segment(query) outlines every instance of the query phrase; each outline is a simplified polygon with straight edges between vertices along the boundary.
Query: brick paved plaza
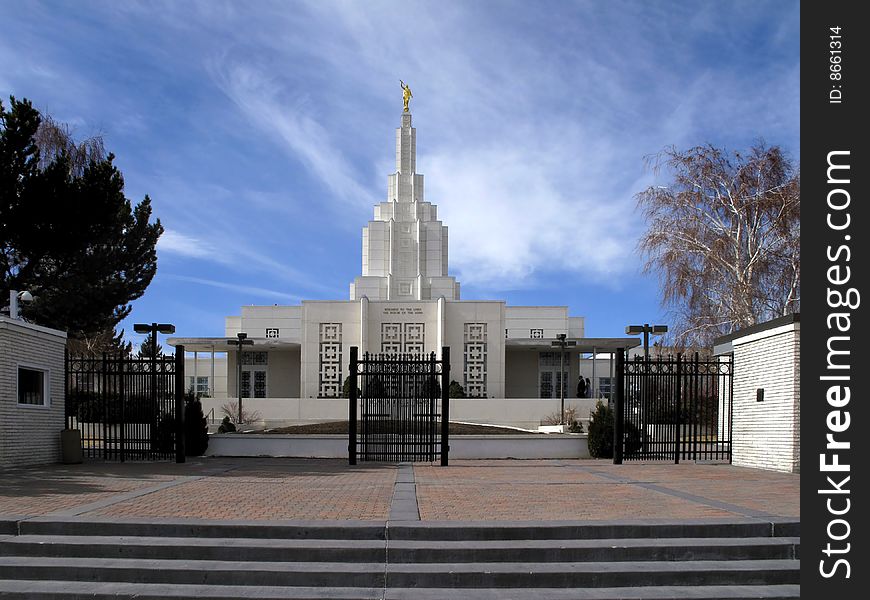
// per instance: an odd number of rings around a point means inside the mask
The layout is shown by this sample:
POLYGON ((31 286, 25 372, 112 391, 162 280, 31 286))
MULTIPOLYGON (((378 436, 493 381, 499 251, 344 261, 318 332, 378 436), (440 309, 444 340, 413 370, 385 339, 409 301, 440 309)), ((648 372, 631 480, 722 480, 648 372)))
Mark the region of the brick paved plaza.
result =
POLYGON ((799 476, 723 465, 681 464, 637 464, 613 465, 608 461, 581 460, 501 461, 453 461, 449 468, 418 463, 413 468, 382 464, 348 466, 344 461, 330 460, 212 458, 192 460, 185 464, 159 463, 92 463, 0 471, 0 516, 29 516, 147 518, 193 518, 223 520, 386 520, 401 501, 403 514, 418 514, 420 520, 512 520, 719 519, 733 517, 799 517, 799 476), (393 493, 410 485, 417 496, 393 493))

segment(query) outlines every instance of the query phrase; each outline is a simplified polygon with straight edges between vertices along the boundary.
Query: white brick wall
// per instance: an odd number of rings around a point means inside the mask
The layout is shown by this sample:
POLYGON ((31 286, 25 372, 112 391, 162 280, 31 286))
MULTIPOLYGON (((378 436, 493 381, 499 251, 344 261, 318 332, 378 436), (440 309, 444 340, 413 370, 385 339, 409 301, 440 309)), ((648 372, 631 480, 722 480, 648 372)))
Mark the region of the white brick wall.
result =
POLYGON ((64 427, 64 350, 66 339, 66 333, 0 317, 0 468, 6 467, 57 462, 60 458, 60 432, 64 427), (19 405, 17 393, 18 364, 48 370, 50 374, 49 407, 19 405))
POLYGON ((800 323, 796 322, 734 339, 732 343, 734 360, 733 439, 733 465, 799 473, 800 450, 800 323), (758 403, 756 393, 759 388, 764 388, 764 400, 758 403))

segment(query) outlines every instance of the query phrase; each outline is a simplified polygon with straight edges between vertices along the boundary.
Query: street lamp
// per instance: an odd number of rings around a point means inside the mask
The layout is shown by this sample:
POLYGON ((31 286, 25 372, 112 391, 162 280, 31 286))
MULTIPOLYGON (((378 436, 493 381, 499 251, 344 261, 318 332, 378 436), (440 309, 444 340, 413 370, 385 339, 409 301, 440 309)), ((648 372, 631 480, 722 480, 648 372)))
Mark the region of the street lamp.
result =
POLYGON ((168 334, 174 334, 176 330, 175 326, 171 324, 164 324, 152 323, 150 324, 138 323, 133 326, 135 333, 143 333, 151 335, 151 354, 152 358, 155 358, 157 353, 157 333, 168 334))
POLYGON ((565 401, 564 394, 565 388, 564 365, 565 348, 576 346, 576 341, 566 341, 566 334, 557 334, 557 339, 551 342, 551 346, 560 348, 560 398, 561 402, 560 423, 563 427, 563 432, 564 434, 565 417, 564 419, 565 409, 564 405, 565 401))
POLYGON ((667 333, 668 329, 667 325, 653 325, 645 324, 643 325, 632 325, 626 326, 625 331, 627 335, 638 335, 642 333, 644 336, 644 359, 646 362, 649 358, 649 334, 660 335, 667 333))
POLYGON ((253 340, 247 339, 247 334, 243 332, 238 332, 236 340, 231 339, 227 340, 227 343, 232 346, 237 346, 238 350, 237 358, 238 368, 237 378, 238 400, 238 417, 237 424, 241 426, 242 418, 242 356, 243 346, 248 345, 253 345, 253 340))

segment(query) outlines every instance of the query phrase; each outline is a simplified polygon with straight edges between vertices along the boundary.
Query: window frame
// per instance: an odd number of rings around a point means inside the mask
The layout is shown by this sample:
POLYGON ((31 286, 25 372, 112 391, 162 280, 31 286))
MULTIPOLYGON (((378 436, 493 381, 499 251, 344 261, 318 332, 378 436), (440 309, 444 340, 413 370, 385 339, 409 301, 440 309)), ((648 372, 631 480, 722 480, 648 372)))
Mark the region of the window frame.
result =
POLYGON ((18 362, 16 365, 16 375, 15 373, 16 389, 15 395, 16 401, 16 405, 20 408, 46 410, 52 408, 51 385, 51 370, 49 367, 41 366, 30 363, 18 362), (23 369, 41 373, 43 378, 43 402, 40 404, 20 403, 21 379, 21 370, 23 369))

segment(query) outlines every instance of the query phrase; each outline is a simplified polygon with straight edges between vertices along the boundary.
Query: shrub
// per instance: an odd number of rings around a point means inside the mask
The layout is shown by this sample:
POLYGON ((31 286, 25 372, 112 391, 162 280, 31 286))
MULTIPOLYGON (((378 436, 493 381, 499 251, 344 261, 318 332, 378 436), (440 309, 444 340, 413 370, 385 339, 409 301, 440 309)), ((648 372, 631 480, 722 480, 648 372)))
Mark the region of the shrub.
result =
MULTIPOLYGON (((568 405, 565 410, 565 423, 567 427, 567 431, 573 433, 582 433, 584 430, 583 426, 578 414, 578 409, 574 406, 568 405)), ((560 425, 561 419, 558 411, 545 416, 541 421, 541 425, 560 425)))
POLYGON ((588 446, 590 454, 593 458, 613 458, 614 417, 612 409, 605 403, 598 401, 594 409, 590 414, 590 418, 588 438, 588 446))
POLYGON ((202 409, 202 405, 198 398, 191 392, 186 396, 184 420, 185 452, 187 456, 200 456, 204 454, 208 445, 208 425, 202 409))
MULTIPOLYGON (((608 405, 599 400, 590 416, 588 443, 590 455, 595 458, 612 458, 614 450, 614 412, 608 405)), ((631 422, 625 422, 623 426, 624 448, 624 456, 628 457, 638 452, 643 444, 641 431, 631 422)))
POLYGON ((169 412, 162 412, 158 419, 152 447, 157 453, 169 454, 175 452, 176 419, 169 412))
MULTIPOLYGON (((238 404, 235 402, 226 402, 221 406, 221 410, 225 416, 225 420, 228 419, 238 426, 240 423, 235 422, 238 420, 238 404)), ((262 417, 258 411, 249 411, 243 405, 241 415, 241 424, 250 423, 258 420, 262 417)))
POLYGON ((218 429, 218 433, 227 433, 236 431, 236 427, 231 421, 229 416, 225 416, 220 425, 218 429))
POLYGON ((448 398, 465 398, 466 396, 463 386, 453 379, 450 383, 448 390, 448 398))

